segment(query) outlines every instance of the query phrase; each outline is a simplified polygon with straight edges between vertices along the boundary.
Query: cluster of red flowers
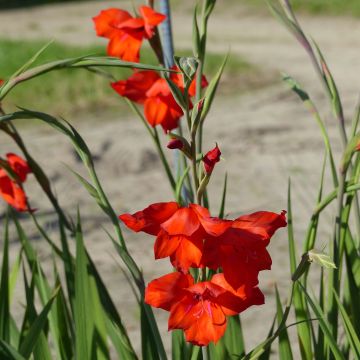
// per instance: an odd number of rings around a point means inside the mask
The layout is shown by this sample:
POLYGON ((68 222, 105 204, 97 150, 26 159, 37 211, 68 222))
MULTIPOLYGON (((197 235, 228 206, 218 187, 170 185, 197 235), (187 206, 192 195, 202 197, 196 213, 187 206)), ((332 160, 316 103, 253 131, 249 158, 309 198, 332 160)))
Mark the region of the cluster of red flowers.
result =
POLYGON ((146 290, 145 301, 152 306, 161 308, 170 312, 168 325, 169 329, 184 329, 186 340, 200 346, 208 345, 210 341, 217 342, 223 335, 226 328, 226 316, 238 314, 250 306, 264 304, 264 296, 257 286, 259 272, 271 268, 271 258, 266 249, 271 237, 278 228, 286 226, 285 211, 280 214, 261 211, 232 220, 226 220, 210 216, 209 211, 199 205, 191 204, 187 207, 181 207, 175 202, 153 204, 141 211, 131 214, 120 215, 120 219, 131 229, 136 232, 143 231, 156 237, 154 249, 156 259, 170 257, 170 261, 177 271, 159 278, 150 282, 146 290), (215 274, 210 280, 197 282, 189 273, 190 268, 213 269, 215 274))
MULTIPOLYGON (((128 79, 112 83, 113 89, 120 95, 126 97, 130 100, 144 105, 144 114, 146 119, 151 126, 161 125, 164 131, 167 132, 178 127, 179 120, 184 115, 182 110, 175 100, 165 79, 160 77, 158 73, 154 71, 135 71, 133 75, 128 79)), ((170 80, 176 84, 180 90, 184 91, 184 82, 182 76, 177 73, 171 73, 170 80)), ((194 79, 188 90, 188 94, 190 98, 196 95, 196 85, 194 79)), ((201 86, 205 88, 208 84, 206 78, 203 77, 201 86)), ((178 70, 178 67, 173 67, 172 70, 178 70)))
MULTIPOLYGON (((112 8, 107 10, 101 11, 99 15, 93 18, 97 35, 108 38, 110 41, 107 50, 108 55, 118 57, 124 60, 138 62, 140 47, 144 38, 149 39, 153 36, 155 27, 165 19, 164 15, 156 12, 148 6, 141 6, 139 10, 141 17, 133 18, 127 11, 112 8)), ((135 70, 133 74, 126 80, 120 80, 111 84, 112 88, 120 95, 138 104, 144 105, 144 114, 146 119, 151 126, 161 125, 165 133, 178 127, 179 120, 184 115, 181 107, 177 104, 165 79, 160 76, 156 71, 139 71, 135 70)), ((170 79, 184 93, 184 83, 182 75, 178 73, 170 73, 170 79)), ((189 101, 196 94, 195 81, 193 81, 188 90, 189 101)), ((205 88, 208 84, 206 78, 203 76, 201 86, 205 88)), ((179 70, 176 66, 171 70, 179 70)))
POLYGON ((28 174, 32 172, 26 161, 16 154, 8 153, 6 156, 8 160, 4 160, 0 163, 0 194, 6 202, 17 210, 22 212, 25 211, 32 211, 28 206, 27 202, 26 195, 22 187, 22 183, 24 183, 28 174), (5 165, 9 168, 14 176, 10 176, 5 169, 5 165), (2 162, 4 167, 1 167, 2 162))

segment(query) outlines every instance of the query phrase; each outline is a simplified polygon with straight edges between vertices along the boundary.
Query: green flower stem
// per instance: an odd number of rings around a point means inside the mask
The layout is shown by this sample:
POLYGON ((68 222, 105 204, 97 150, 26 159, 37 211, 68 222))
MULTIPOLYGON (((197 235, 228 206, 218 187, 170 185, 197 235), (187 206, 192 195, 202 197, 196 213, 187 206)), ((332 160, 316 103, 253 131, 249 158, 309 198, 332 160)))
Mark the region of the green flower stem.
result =
MULTIPOLYGON (((203 73, 206 54, 207 30, 207 19, 205 15, 206 6, 207 0, 204 0, 203 3, 201 19, 202 19, 200 34, 201 44, 201 48, 199 54, 199 62, 196 75, 196 102, 201 101, 202 91, 201 85, 203 73)), ((200 122, 199 126, 198 137, 197 152, 200 153, 202 152, 203 126, 203 122, 200 122)))
POLYGON ((174 192, 176 189, 176 183, 169 164, 164 153, 162 149, 161 143, 156 128, 152 129, 148 124, 144 116, 143 115, 135 105, 129 100, 125 98, 125 100, 128 105, 136 115, 142 122, 153 140, 161 160, 164 168, 172 189, 174 192))

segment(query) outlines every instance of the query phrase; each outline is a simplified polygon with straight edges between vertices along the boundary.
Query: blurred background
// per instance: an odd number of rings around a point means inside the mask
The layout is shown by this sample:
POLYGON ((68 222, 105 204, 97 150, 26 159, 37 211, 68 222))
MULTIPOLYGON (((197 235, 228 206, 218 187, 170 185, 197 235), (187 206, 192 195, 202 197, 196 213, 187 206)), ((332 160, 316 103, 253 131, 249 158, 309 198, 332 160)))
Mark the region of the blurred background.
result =
MULTIPOLYGON (((288 73, 301 83, 316 103, 327 125, 337 159, 341 149, 337 126, 322 88, 304 51, 292 36, 271 15, 263 0, 219 0, 209 24, 208 55, 204 73, 210 78, 215 74, 229 48, 230 56, 216 100, 206 125, 204 150, 212 148, 215 142, 219 143, 224 159, 217 167, 210 184, 212 213, 217 214, 225 172, 229 175, 227 211, 230 217, 259 210, 280 211, 287 208, 287 184, 290 177, 293 185, 293 206, 296 241, 301 245, 316 198, 324 152, 321 136, 312 117, 282 81, 282 73, 288 73)), ((56 71, 18 86, 3 102, 5 111, 13 111, 19 106, 64 117, 72 123, 84 137, 95 157, 96 167, 114 208, 120 213, 137 211, 154 202, 166 201, 173 198, 153 145, 141 123, 132 114, 124 102, 109 86, 109 81, 85 70, 56 71)), ((45 44, 52 41, 37 63, 89 54, 105 54, 107 41, 96 37, 91 18, 107 7, 118 7, 132 12, 132 1, 120 1, 0 0, 0 78, 6 79, 45 44)), ((80 163, 66 139, 33 121, 19 123, 19 128, 32 154, 46 170, 62 205, 68 213, 74 214, 79 203, 87 236, 86 242, 120 306, 130 309, 123 314, 131 335, 136 337, 138 316, 118 264, 112 259, 113 247, 101 227, 107 226, 107 220, 64 164, 82 173, 80 163)), ((323 52, 337 82, 344 103, 346 122, 351 122, 360 89, 359 41, 360 37, 360 0, 298 0, 292 2, 306 33, 316 40, 323 52)), ((261 286, 267 297, 267 304, 261 308, 251 309, 244 314, 245 336, 250 347, 264 339, 268 331, 274 310, 274 282, 278 284, 281 293, 285 294, 290 282, 286 230, 280 230, 272 240, 270 250, 274 265, 273 270, 262 275, 261 286)), ((191 55, 193 0, 172 0, 174 42, 177 55, 191 55)), ((124 231, 129 248, 141 265, 148 280, 171 270, 167 261, 154 262, 151 239, 124 231)), ((51 230, 55 216, 35 182, 31 179, 25 186, 47 229, 51 230)), ((331 215, 321 223, 319 235, 326 243, 332 230, 331 215)), ((9 138, 0 133, 0 154, 17 150, 9 138)), ((35 231, 32 237, 51 268, 51 257, 35 231)), ((146 45, 141 54, 141 63, 155 63, 155 58, 146 45)), ((117 79, 128 77, 129 71, 111 70, 117 79)), ((166 334, 166 314, 161 312, 162 330, 166 334)), ((0 215, 6 207, 0 202, 0 215)), ((19 246, 15 237, 12 246, 19 246)), ((143 2, 133 1, 137 7, 143 2)))

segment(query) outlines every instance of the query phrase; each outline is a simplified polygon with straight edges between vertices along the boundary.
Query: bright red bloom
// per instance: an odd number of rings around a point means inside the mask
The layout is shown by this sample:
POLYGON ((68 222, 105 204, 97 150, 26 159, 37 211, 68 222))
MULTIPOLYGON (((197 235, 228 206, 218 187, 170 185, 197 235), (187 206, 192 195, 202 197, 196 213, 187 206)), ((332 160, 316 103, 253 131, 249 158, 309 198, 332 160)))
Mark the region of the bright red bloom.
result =
POLYGON ((262 270, 270 269, 272 263, 271 258, 266 249, 271 237, 278 228, 286 226, 285 210, 280 214, 260 211, 249 215, 242 216, 233 221, 232 225, 220 237, 209 237, 205 239, 202 263, 203 265, 213 269, 222 268, 226 281, 236 290, 244 284, 248 284, 253 286, 258 283, 258 273, 262 270))
POLYGON ((201 262, 203 247, 203 240, 205 236, 218 236, 224 233, 232 223, 229 221, 211 217, 208 210, 196 204, 190 204, 189 207, 180 207, 174 202, 153 204, 147 208, 132 215, 128 214, 120 215, 120 219, 131 229, 137 232, 143 231, 157 236, 154 247, 155 259, 169 257, 174 267, 183 272, 187 272, 190 267, 199 267, 201 262))
POLYGON ((221 152, 217 144, 216 144, 215 148, 206 153, 202 160, 204 164, 205 171, 207 174, 211 174, 214 168, 216 163, 220 161, 221 152))
POLYGON ((146 289, 145 298, 145 302, 155 307, 161 308, 170 312, 168 324, 169 330, 178 329, 184 329, 186 340, 196 345, 205 346, 212 342, 216 342, 224 335, 226 328, 226 316, 238 314, 247 308, 252 305, 259 305, 264 303, 264 299, 263 295, 259 289, 246 286, 245 285, 236 292, 226 283, 222 274, 218 274, 213 277, 211 281, 202 282, 195 284, 192 276, 176 272, 164 276, 149 283, 146 289))
POLYGON ((7 156, 7 162, 10 167, 18 178, 19 179, 15 180, 11 179, 4 169, 0 167, 0 194, 6 202, 19 211, 32 211, 28 207, 25 193, 21 185, 26 179, 27 176, 31 171, 27 164, 25 160, 15 154, 9 153, 7 156))
POLYGON ((108 55, 118 57, 123 60, 135 62, 139 62, 139 53, 142 42, 144 38, 149 39, 154 35, 154 28, 164 20, 166 16, 156 12, 151 8, 147 6, 141 6, 139 9, 140 17, 133 17, 126 11, 120 9, 112 8, 101 11, 100 14, 93 18, 97 35, 103 37, 110 39, 107 50, 108 55))
MULTIPOLYGON (((126 97, 132 101, 144 105, 144 111, 145 117, 151 126, 161 125, 165 132, 170 131, 178 127, 178 123, 183 114, 181 107, 177 104, 165 79, 161 77, 156 71, 136 71, 126 80, 122 80, 110 84, 118 94, 126 97)), ((181 74, 175 73, 170 73, 170 79, 184 92, 184 82, 181 74)), ((195 79, 189 87, 189 96, 194 96, 196 91, 195 79)), ((206 87, 208 83, 205 77, 203 76, 201 87, 206 87)), ((174 71, 179 69, 177 67, 173 67, 174 71)))

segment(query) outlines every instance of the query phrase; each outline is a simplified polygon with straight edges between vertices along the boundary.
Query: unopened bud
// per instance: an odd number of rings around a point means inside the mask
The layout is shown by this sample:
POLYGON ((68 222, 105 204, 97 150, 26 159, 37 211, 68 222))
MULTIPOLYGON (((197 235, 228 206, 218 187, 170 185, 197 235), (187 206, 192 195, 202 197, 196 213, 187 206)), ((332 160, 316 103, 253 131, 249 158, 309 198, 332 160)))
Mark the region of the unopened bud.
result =
POLYGON ((177 149, 182 150, 184 147, 184 143, 179 139, 172 139, 168 142, 167 147, 167 148, 172 149, 177 149))

